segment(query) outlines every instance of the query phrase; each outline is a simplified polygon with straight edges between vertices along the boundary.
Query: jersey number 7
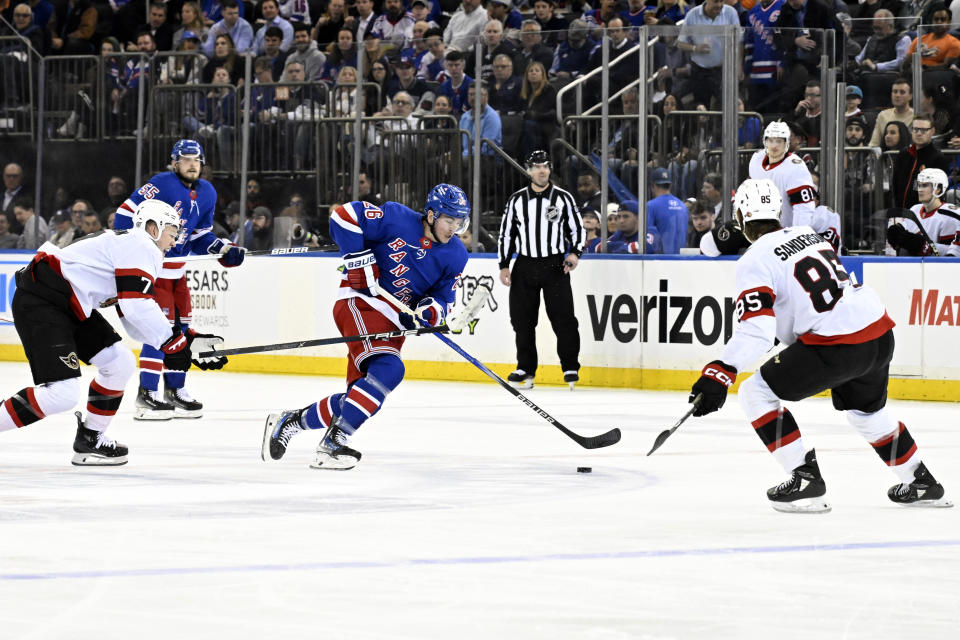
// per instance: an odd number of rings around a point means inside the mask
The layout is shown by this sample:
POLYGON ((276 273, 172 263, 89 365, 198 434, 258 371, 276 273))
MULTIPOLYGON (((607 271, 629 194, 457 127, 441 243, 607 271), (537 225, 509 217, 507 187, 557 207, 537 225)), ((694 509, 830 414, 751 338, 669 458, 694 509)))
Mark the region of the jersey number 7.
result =
POLYGON ((795 263, 794 276, 801 286, 808 294, 815 310, 820 313, 831 311, 842 296, 844 283, 850 279, 836 254, 833 250, 818 250, 823 259, 812 256, 807 256, 795 263))

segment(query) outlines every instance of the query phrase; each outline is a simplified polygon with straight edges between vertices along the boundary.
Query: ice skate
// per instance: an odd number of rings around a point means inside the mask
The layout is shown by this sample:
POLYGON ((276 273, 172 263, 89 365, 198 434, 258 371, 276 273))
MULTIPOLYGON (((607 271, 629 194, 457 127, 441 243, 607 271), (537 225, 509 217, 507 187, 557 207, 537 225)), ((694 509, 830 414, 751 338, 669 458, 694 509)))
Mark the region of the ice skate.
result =
POLYGON ((296 434, 306 429, 302 424, 300 416, 302 410, 287 410, 280 413, 270 414, 267 418, 264 430, 261 455, 264 461, 278 461, 285 455, 289 442, 296 434))
POLYGON ((534 376, 526 373, 523 369, 518 369, 509 374, 507 379, 508 383, 515 388, 520 389, 531 389, 534 385, 534 376))
POLYGON ((898 504, 909 507, 921 507, 948 508, 953 506, 952 502, 944 497, 944 489, 933 477, 922 462, 914 472, 915 480, 908 484, 901 483, 892 487, 888 490, 888 496, 890 500, 898 504))
POLYGON ((823 513, 830 512, 831 508, 824 498, 826 491, 825 483, 821 476, 815 454, 815 450, 811 450, 806 453, 804 464, 793 470, 789 479, 777 486, 771 488, 766 492, 771 505, 776 511, 796 513, 823 513))
POLYGON ((316 456, 310 467, 316 469, 343 470, 352 469, 360 461, 361 453, 347 446, 348 436, 335 424, 328 428, 316 451, 316 456))
POLYGON ((78 466, 119 466, 127 463, 128 448, 107 437, 101 432, 86 428, 82 419, 82 415, 78 410, 75 414, 78 424, 78 428, 73 447, 75 453, 72 459, 72 464, 78 466))
POLYGON ((577 371, 565 371, 563 375, 563 379, 568 385, 571 391, 574 390, 575 385, 579 380, 579 376, 577 371))
POLYGON ((146 421, 159 421, 170 420, 174 417, 175 409, 173 405, 163 401, 160 397, 158 391, 150 391, 143 387, 140 387, 136 398, 134 419, 146 421))
POLYGON ((194 400, 184 388, 175 389, 165 388, 164 398, 165 402, 173 407, 174 411, 173 418, 187 418, 192 419, 202 417, 203 404, 198 401, 194 400))

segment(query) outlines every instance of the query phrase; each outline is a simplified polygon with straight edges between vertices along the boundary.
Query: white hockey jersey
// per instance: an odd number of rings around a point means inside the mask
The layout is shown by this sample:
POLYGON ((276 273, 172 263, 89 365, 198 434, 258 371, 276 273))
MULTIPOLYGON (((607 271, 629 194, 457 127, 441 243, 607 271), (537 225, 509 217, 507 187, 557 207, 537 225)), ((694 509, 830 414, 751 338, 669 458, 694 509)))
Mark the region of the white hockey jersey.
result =
MULTIPOLYGON (((960 230, 960 208, 943 202, 938 208, 928 212, 924 210, 922 204, 915 205, 910 209, 921 223, 925 232, 935 245, 940 256, 953 255, 960 255, 960 244, 954 243, 960 230), (956 218, 943 212, 950 213, 957 216, 956 218)), ((920 229, 914 221, 906 218, 891 218, 888 222, 888 227, 899 222, 907 232, 920 235, 920 229)))
POLYGON ((768 233, 759 238, 738 261, 736 271, 738 325, 721 358, 741 371, 750 366, 773 345, 775 337, 788 346, 797 341, 812 345, 857 344, 879 337, 894 326, 877 294, 867 286, 853 284, 831 245, 809 226, 799 226, 768 233))
POLYGON ((47 241, 38 249, 37 258, 45 260, 66 280, 73 292, 70 307, 79 318, 86 319, 95 309, 118 304, 118 314, 125 329, 134 340, 159 348, 172 334, 171 326, 155 300, 153 286, 163 262, 163 255, 144 230, 134 228, 123 232, 104 231, 101 235, 83 239, 62 249, 47 241))
POLYGON ((813 227, 818 233, 824 232, 813 224, 816 190, 810 172, 801 158, 792 153, 788 152, 780 162, 773 164, 768 163, 766 151, 760 150, 752 156, 749 165, 749 177, 753 179, 770 179, 779 187, 782 200, 781 224, 785 227, 805 225, 813 227))

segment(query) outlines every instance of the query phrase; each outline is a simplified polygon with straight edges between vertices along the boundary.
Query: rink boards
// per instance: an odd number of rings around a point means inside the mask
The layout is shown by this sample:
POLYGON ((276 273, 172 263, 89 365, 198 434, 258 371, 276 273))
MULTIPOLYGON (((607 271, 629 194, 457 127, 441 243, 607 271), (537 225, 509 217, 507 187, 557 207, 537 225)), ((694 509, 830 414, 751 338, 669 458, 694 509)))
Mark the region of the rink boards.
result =
MULTIPOLYGON (((576 312, 580 323, 582 384, 602 386, 657 389, 687 389, 705 362, 719 357, 734 328, 734 260, 696 257, 653 258, 615 257, 586 257, 572 276, 576 312)), ((194 306, 193 325, 198 331, 219 333, 230 347, 294 341, 338 335, 330 312, 339 285, 338 258, 332 254, 307 257, 257 257, 234 269, 225 269, 215 261, 193 264, 187 273, 194 306)), ((960 393, 960 261, 952 259, 866 258, 846 257, 846 267, 879 292, 896 324, 897 349, 892 368, 891 396, 906 399, 956 400, 960 393)), ((508 289, 499 283, 497 257, 485 254, 470 259, 457 295, 457 307, 469 299, 478 286, 491 287, 492 294, 476 322, 454 339, 468 352, 504 376, 515 367, 514 335, 509 322, 508 289)), ((344 345, 233 357, 229 369, 236 371, 340 375, 345 372, 344 345)), ((403 348, 408 377, 429 379, 482 380, 484 375, 432 336, 409 338, 403 348)), ((542 307, 537 340, 541 363, 537 383, 561 383, 554 337, 542 307)), ((9 317, 15 271, 31 258, 28 252, 0 252, 0 314, 9 317)), ((23 353, 12 325, 0 324, 0 360, 23 360, 23 353)), ((116 324, 116 313, 110 308, 103 314, 116 324)))

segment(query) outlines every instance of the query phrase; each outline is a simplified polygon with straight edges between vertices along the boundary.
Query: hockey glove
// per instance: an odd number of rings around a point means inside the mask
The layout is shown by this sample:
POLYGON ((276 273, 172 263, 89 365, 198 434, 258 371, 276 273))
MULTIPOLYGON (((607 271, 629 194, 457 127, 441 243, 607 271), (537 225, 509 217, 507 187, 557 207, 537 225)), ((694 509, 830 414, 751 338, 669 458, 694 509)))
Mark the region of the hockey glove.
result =
MULTIPOLYGON (((190 341, 190 347, 192 352, 201 353, 212 351, 224 343, 223 337, 212 334, 207 334, 199 333, 191 328, 187 331, 190 341)), ((226 356, 214 356, 205 358, 192 358, 192 364, 203 370, 218 370, 223 368, 227 364, 228 360, 226 356)))
POLYGON ((245 257, 246 249, 236 245, 228 245, 219 260, 219 263, 225 267, 230 268, 238 266, 243 263, 245 257))
POLYGON ((373 253, 368 249, 359 252, 344 254, 343 263, 346 270, 349 284, 354 289, 369 296, 375 296, 379 293, 377 283, 380 273, 373 253))
POLYGON ((190 345, 191 340, 189 336, 182 333, 179 327, 175 327, 173 335, 159 347, 164 354, 164 366, 169 370, 185 372, 189 370, 191 358, 190 345))
POLYGON ((400 320, 404 327, 408 329, 412 329, 417 328, 418 324, 426 326, 437 326, 442 322, 443 316, 443 310, 441 304, 431 297, 426 297, 421 300, 414 309, 415 318, 405 313, 400 313, 400 320))
POLYGON ((908 232, 901 224, 897 223, 889 227, 887 231, 887 238, 890 245, 895 249, 902 249, 915 256, 929 255, 931 251, 929 244, 921 235, 908 232))
POLYGON ((729 387, 736 381, 737 368, 717 360, 709 363, 703 368, 700 378, 692 387, 688 402, 693 402, 698 395, 703 395, 692 413, 697 417, 707 415, 720 409, 725 403, 729 387))

